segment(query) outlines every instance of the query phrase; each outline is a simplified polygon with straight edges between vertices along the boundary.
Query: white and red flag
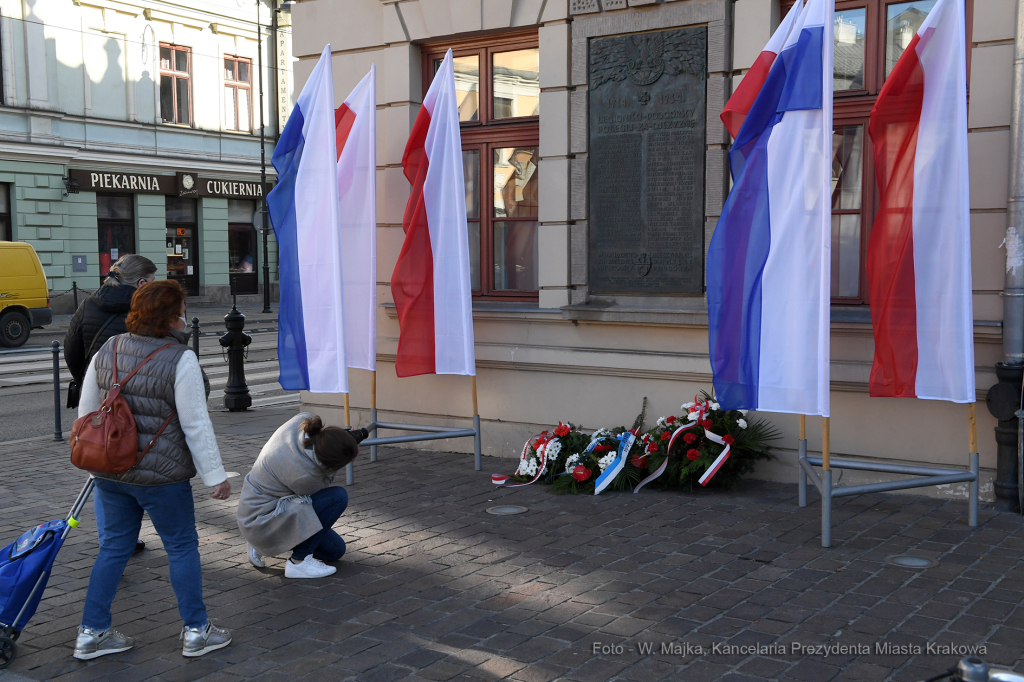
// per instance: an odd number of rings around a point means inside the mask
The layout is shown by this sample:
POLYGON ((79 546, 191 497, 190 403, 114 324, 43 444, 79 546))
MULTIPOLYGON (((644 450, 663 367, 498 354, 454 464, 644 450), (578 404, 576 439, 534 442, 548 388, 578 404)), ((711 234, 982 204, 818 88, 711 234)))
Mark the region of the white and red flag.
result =
POLYGON ((452 53, 449 49, 435 76, 414 123, 402 160, 405 175, 413 187, 403 218, 404 242, 390 281, 401 327, 395 372, 401 377, 433 373, 475 375, 474 339, 472 321, 469 245, 461 142, 452 53))
POLYGON ((340 235, 343 280, 345 343, 348 367, 376 370, 376 205, 375 66, 370 70, 335 112, 337 156, 337 178, 340 212, 340 235))
POLYGON ((875 350, 869 386, 871 396, 924 398, 964 402, 975 402, 969 190, 965 25, 964 0, 938 0, 888 77, 871 114, 870 131, 881 201, 868 246, 867 265, 875 350))
POLYGON ((776 57, 781 53, 803 5, 802 0, 796 6, 792 7, 751 67, 744 76, 720 114, 721 119, 733 138, 737 138, 741 127, 755 100, 763 88, 776 57))

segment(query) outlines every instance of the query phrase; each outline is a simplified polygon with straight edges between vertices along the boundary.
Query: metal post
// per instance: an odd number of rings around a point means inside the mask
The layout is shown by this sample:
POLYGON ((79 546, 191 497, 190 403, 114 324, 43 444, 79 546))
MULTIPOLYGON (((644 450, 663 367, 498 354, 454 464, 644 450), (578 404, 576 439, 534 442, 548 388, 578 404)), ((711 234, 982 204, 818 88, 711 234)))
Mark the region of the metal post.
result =
POLYGON ((969 495, 969 527, 977 527, 978 523, 979 497, 979 454, 975 452, 970 453, 970 469, 975 476, 974 480, 970 482, 969 495))
POLYGON ((798 485, 798 501, 799 507, 803 508, 807 506, 807 475, 801 463, 806 460, 807 454, 807 443, 806 439, 799 440, 799 457, 798 468, 799 472, 798 485))
POLYGON ((73 290, 75 312, 79 308, 78 293, 77 282, 73 280, 72 292, 73 290))
POLYGON ((55 422, 54 441, 62 441, 61 402, 60 367, 60 342, 55 339, 52 343, 53 367, 54 397, 54 408, 55 422))
POLYGON ((831 548, 832 540, 831 528, 832 518, 832 469, 822 470, 822 505, 821 530, 822 548, 831 548))
POLYGON ((481 439, 480 416, 476 413, 473 418, 475 434, 474 439, 475 467, 475 471, 480 471, 482 467, 481 460, 481 439))
POLYGON ((220 344, 228 349, 229 370, 227 383, 225 388, 224 405, 230 412, 245 411, 252 403, 252 398, 245 380, 244 371, 244 361, 245 349, 251 342, 251 337, 244 332, 245 317, 234 304, 232 309, 225 317, 225 325, 228 331, 220 339, 220 344))
POLYGON ((196 355, 199 356, 199 344, 200 326, 198 317, 193 317, 192 322, 192 333, 193 349, 196 355))
POLYGON ((265 196, 266 192, 265 128, 264 119, 264 104, 262 54, 262 33, 260 21, 260 8, 261 0, 257 0, 258 65, 259 102, 260 118, 261 175, 260 199, 263 233, 263 267, 264 305, 262 313, 271 313, 270 302, 269 259, 266 206, 265 196))
MULTIPOLYGON (((376 438, 378 433, 376 425, 377 419, 377 408, 371 408, 371 421, 374 427, 374 428, 370 430, 372 438, 376 438)), ((370 462, 377 462, 377 445, 371 445, 370 454, 370 462)))

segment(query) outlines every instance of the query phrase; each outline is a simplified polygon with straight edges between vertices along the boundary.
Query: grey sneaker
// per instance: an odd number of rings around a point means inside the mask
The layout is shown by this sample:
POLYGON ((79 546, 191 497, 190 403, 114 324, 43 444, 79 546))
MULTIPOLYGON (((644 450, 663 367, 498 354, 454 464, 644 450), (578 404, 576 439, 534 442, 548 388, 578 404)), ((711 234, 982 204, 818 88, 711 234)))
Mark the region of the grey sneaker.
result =
POLYGON ((112 629, 101 631, 79 626, 73 657, 80 660, 88 660, 109 654, 119 653, 131 649, 135 642, 134 638, 122 634, 112 629))
POLYGON ((229 630, 217 627, 209 621, 205 626, 197 628, 184 627, 179 638, 184 640, 182 655, 186 657, 198 657, 215 650, 228 646, 233 641, 229 630))

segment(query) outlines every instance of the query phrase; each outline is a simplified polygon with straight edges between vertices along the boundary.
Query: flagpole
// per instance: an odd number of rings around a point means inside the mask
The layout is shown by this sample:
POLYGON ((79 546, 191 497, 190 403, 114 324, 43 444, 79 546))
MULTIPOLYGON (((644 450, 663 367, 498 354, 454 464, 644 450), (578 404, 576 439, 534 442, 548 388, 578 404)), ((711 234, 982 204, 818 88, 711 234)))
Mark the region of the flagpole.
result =
POLYGON ((822 428, 822 471, 830 471, 830 417, 823 417, 822 428))
POLYGON ((822 547, 827 548, 831 547, 831 523, 832 501, 832 472, 830 466, 830 418, 823 416, 822 429, 822 510, 821 528, 822 547))
POLYGON ((978 516, 980 476, 978 446, 977 441, 976 402, 970 402, 968 406, 969 438, 969 465, 971 470, 975 475, 974 480, 970 482, 969 499, 969 526, 973 528, 978 526, 978 516))
MULTIPOLYGON (((376 424, 377 420, 377 375, 376 370, 371 370, 371 418, 373 437, 376 438, 377 434, 376 424)), ((377 462, 377 445, 371 445, 370 452, 370 462, 377 462)))
POLYGON ((472 401, 474 429, 476 431, 475 442, 475 470, 480 471, 482 467, 481 462, 481 439, 480 420, 478 407, 477 379, 474 368, 474 374, 471 378, 472 401))
POLYGON ((807 455, 806 428, 806 415, 800 413, 799 418, 798 462, 798 504, 802 508, 807 506, 807 475, 804 469, 804 465, 807 455))
POLYGON ((806 440, 806 415, 800 413, 799 418, 799 440, 802 441, 806 440))
MULTIPOLYGON (((344 400, 344 420, 346 429, 351 427, 350 412, 349 393, 347 392, 343 394, 344 400)), ((351 461, 346 467, 346 484, 351 486, 354 482, 354 474, 353 465, 351 461)))

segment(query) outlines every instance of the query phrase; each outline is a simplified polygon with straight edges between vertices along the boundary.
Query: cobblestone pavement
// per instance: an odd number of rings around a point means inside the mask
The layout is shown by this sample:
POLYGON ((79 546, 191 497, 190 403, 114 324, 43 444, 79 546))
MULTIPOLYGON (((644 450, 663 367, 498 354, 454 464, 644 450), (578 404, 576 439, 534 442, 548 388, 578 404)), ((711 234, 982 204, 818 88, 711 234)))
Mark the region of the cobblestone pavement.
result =
MULTIPOLYGON (((128 564, 114 608, 114 627, 137 638, 136 649, 83 664, 70 656, 97 544, 91 509, 61 552, 42 605, 19 641, 19 655, 2 679, 109 680, 367 680, 517 680, 522 682, 624 680, 922 680, 953 665, 959 655, 928 652, 928 645, 985 646, 984 659, 1024 672, 1024 520, 983 509, 978 530, 966 528, 966 504, 921 497, 873 495, 835 501, 835 548, 820 548, 818 504, 802 511, 796 505, 796 486, 754 483, 737 492, 658 493, 555 496, 546 488, 494 489, 489 471, 509 471, 513 460, 486 459, 484 472, 473 472, 472 457, 383 448, 378 464, 359 459, 349 509, 336 527, 350 545, 336 575, 320 580, 285 581, 280 558, 261 571, 249 566, 235 520, 236 492, 229 501, 214 501, 200 484, 195 489, 207 604, 214 621, 235 631, 234 644, 200 659, 183 659, 177 637, 180 623, 160 541, 147 520, 142 531, 148 550, 128 564), (938 567, 914 571, 885 564, 885 557, 909 551, 938 559, 938 567), (512 518, 489 515, 484 510, 500 502, 526 505, 530 512, 512 518), (847 653, 792 651, 795 644, 849 646, 847 653), (767 645, 761 653, 713 652, 712 646, 767 645)), ((0 482, 0 541, 9 542, 29 526, 66 513, 85 477, 68 463, 65 445, 39 440, 0 445, 4 474, 0 482)), ((216 417, 226 468, 244 475, 266 438, 292 411, 278 408, 216 417)))

